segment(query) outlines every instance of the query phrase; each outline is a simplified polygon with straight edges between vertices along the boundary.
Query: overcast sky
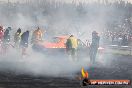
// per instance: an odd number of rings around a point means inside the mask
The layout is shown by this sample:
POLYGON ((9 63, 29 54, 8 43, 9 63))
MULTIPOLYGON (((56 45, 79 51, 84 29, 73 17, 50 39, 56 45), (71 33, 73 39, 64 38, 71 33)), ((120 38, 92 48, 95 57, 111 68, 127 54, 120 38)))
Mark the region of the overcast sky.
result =
MULTIPOLYGON (((74 0, 74 1, 83 1, 84 2, 85 1, 85 2, 93 2, 93 1, 98 1, 98 0, 74 0)), ((9 0, 10 2, 16 2, 19 1, 19 2, 24 2, 28 0, 9 0)), ((56 0, 56 1, 63 1, 63 2, 72 2, 73 0, 56 0)), ((5 2, 8 2, 8 0, 0 0, 0 1, 5 1, 5 2)), ((117 0, 107 0, 111 2, 111 1, 113 2, 113 1, 117 1, 117 0)), ((132 0, 124 0, 124 1, 129 1, 129 2, 132 2, 132 0)), ((100 0, 100 1, 102 1, 100 0)), ((50 0, 49 0, 50 1, 50 0)), ((52 0, 51 0, 52 1, 52 0)), ((54 0, 53 0, 54 1, 54 0)))

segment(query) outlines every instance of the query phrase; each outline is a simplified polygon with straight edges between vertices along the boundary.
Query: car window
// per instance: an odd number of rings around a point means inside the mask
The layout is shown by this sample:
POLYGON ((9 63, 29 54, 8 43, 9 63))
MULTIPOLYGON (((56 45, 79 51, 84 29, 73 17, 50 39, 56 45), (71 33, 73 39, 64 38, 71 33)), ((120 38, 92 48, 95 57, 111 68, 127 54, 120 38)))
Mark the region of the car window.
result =
POLYGON ((54 38, 49 41, 55 43, 56 43, 60 41, 60 39, 58 38, 54 38))

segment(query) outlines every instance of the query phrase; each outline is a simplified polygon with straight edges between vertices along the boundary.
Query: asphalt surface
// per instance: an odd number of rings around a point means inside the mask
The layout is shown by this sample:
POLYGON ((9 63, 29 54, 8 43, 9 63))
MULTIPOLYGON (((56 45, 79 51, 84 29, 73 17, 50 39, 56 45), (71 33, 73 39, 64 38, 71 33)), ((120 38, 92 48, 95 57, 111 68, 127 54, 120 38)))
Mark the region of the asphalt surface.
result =
POLYGON ((131 79, 132 81, 132 56, 128 56, 116 55, 105 55, 105 56, 100 59, 98 59, 102 62, 97 62, 96 65, 91 66, 89 70, 89 74, 91 74, 91 78, 96 79, 102 79, 100 78, 107 79, 131 79))
MULTIPOLYGON (((6 71, 1 71, 0 74, 0 88, 80 88, 80 80, 76 77, 81 74, 78 71, 77 75, 71 78, 55 77, 49 77, 35 76, 20 74, 15 74, 14 72, 6 71)), ((113 55, 104 55, 103 57, 99 58, 95 64, 88 64, 89 68, 87 70, 89 73, 89 78, 92 79, 127 79, 132 80, 132 56, 113 55)), ((88 87, 83 87, 86 88, 132 88, 132 86, 86 86, 88 87)))

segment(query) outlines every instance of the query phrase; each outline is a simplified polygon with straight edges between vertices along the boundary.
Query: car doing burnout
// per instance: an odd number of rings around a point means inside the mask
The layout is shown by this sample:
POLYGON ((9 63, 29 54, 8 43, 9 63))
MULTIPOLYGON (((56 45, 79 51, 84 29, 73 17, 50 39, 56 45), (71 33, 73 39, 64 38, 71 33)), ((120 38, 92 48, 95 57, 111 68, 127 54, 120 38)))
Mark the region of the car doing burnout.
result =
MULTIPOLYGON (((62 55, 66 54, 66 42, 69 37, 70 36, 56 36, 58 37, 53 37, 53 38, 50 42, 44 41, 45 42, 40 41, 34 44, 32 48, 36 51, 41 52, 47 55, 62 55)), ((88 46, 83 42, 79 39, 78 40, 78 47, 77 52, 79 55, 80 56, 84 56, 89 54, 89 46, 88 46)), ((102 52, 102 49, 99 48, 99 53, 100 51, 101 50, 102 52)))

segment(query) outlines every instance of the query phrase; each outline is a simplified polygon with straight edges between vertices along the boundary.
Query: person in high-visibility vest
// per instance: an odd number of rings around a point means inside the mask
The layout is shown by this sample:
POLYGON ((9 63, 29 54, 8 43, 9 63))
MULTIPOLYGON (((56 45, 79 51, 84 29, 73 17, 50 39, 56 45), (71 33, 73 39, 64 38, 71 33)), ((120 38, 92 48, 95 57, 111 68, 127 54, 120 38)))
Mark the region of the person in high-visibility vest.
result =
POLYGON ((43 37, 43 32, 38 26, 38 29, 33 32, 32 37, 32 43, 39 42, 37 41, 42 41, 43 37))
POLYGON ((15 32, 14 39, 15 47, 18 48, 19 48, 21 38, 22 32, 21 34, 21 29, 19 28, 16 33, 15 32))
POLYGON ((66 45, 67 51, 69 54, 69 56, 70 54, 73 60, 77 60, 77 54, 78 42, 77 38, 75 38, 72 34, 67 40, 66 45))

